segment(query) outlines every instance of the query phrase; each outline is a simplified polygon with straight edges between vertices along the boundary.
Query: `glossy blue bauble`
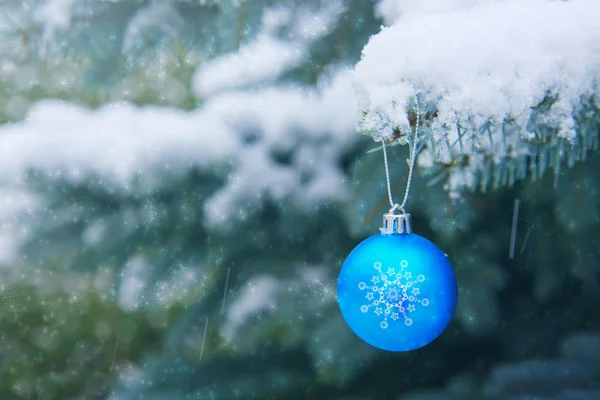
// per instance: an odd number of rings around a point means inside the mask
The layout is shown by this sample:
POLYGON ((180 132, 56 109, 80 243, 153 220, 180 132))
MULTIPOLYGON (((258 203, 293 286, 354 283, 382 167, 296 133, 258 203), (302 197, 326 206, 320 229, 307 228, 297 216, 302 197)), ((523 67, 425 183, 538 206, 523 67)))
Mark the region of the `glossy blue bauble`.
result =
POLYGON ((342 267, 338 280, 337 295, 341 312, 350 329, 366 343, 383 350, 398 352, 408 351, 420 348, 432 342, 444 331, 453 317, 457 298, 457 282, 451 265, 444 253, 430 241, 418 235, 412 234, 376 234, 364 240, 349 254, 342 267))

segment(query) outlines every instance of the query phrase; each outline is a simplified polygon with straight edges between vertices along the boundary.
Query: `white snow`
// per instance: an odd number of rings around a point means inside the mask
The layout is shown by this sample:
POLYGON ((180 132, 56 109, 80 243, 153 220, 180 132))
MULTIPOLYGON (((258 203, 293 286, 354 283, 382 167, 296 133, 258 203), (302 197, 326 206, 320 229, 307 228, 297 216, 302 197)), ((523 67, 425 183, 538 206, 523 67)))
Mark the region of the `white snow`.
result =
POLYGON ((105 187, 128 194, 135 179, 141 177, 142 190, 159 190, 184 174, 192 167, 213 171, 219 166, 226 181, 224 186, 205 202, 205 223, 214 228, 228 228, 220 224, 225 218, 244 219, 261 206, 263 198, 281 199, 288 198, 291 205, 308 210, 316 202, 343 198, 347 193, 342 185, 343 177, 338 164, 340 156, 348 144, 358 138, 353 129, 358 114, 349 71, 341 71, 313 90, 280 87, 255 91, 240 91, 211 97, 203 107, 191 112, 165 107, 137 107, 127 103, 112 103, 94 111, 56 100, 37 102, 24 122, 0 126, 0 184, 5 190, 23 191, 23 175, 30 168, 36 169, 51 178, 81 182, 93 176, 102 176, 105 187), (293 155, 288 165, 278 164, 271 154, 278 149, 288 149, 293 155), (259 133, 254 143, 245 144, 244 139, 250 129, 259 133), (301 185, 299 173, 309 173, 313 177, 301 185))
POLYGON ((55 29, 65 29, 70 25, 71 19, 71 9, 76 0, 46 0, 35 10, 35 14, 34 16, 35 20, 43 24, 46 29, 54 30, 55 29))
POLYGON ((140 303, 143 302, 143 293, 146 286, 147 276, 150 270, 147 260, 140 256, 136 255, 125 264, 122 274, 122 283, 119 287, 118 292, 118 301, 119 305, 123 310, 130 311, 134 310, 140 307, 140 303))
POLYGON ((260 84, 264 85, 271 83, 283 73, 305 62, 310 44, 315 40, 330 32, 344 8, 342 3, 338 0, 331 0, 322 3, 320 8, 316 13, 307 8, 294 12, 285 7, 276 7, 267 9, 263 15, 262 22, 262 32, 255 38, 241 47, 238 52, 226 54, 211 60, 200 66, 193 79, 193 86, 197 95, 202 98, 220 91, 246 87, 260 84), (279 37, 278 31, 285 26, 289 32, 284 39, 279 37))
POLYGON ((50 175, 61 174, 75 182, 87 179, 90 174, 99 174, 107 177, 107 184, 123 185, 131 182, 135 175, 141 174, 149 179, 154 171, 163 170, 168 166, 175 173, 187 170, 191 163, 205 167, 219 162, 239 149, 239 143, 224 123, 201 113, 190 113, 172 108, 150 107, 139 108, 127 103, 112 103, 94 111, 56 100, 47 100, 36 103, 25 122, 0 127, 0 183, 7 184, 19 179, 27 168, 35 168, 50 175))
MULTIPOLYGON (((266 197, 288 201, 291 206, 309 209, 315 202, 343 198, 346 194, 338 161, 346 145, 361 137, 354 132, 362 108, 371 110, 359 128, 373 130, 375 137, 389 135, 393 127, 408 128, 406 106, 410 96, 418 92, 437 105, 438 115, 433 124, 436 142, 455 141, 458 135, 441 127, 467 121, 478 123, 493 117, 499 120, 510 114, 522 124, 529 116, 530 111, 548 91, 561 94, 548 121, 561 127, 564 138, 573 136, 572 109, 583 95, 597 94, 600 75, 600 2, 593 0, 573 0, 565 2, 545 0, 461 0, 433 1, 383 0, 377 8, 392 25, 371 38, 355 71, 333 71, 314 89, 280 85, 269 87, 277 75, 299 63, 310 41, 327 33, 342 9, 339 2, 327 2, 318 13, 303 12, 289 27, 290 35, 281 38, 277 33, 290 16, 276 10, 264 15, 263 34, 236 53, 223 56, 201 66, 194 80, 196 92, 206 100, 200 108, 191 112, 165 107, 138 107, 125 103, 112 103, 94 111, 56 100, 37 102, 24 122, 0 126, 0 187, 18 194, 24 190, 23 175, 30 167, 54 177, 81 181, 100 174, 112 190, 126 191, 138 175, 148 190, 158 190, 194 167, 211 171, 220 169, 226 184, 205 202, 206 225, 222 229, 221 221, 230 218, 248 218, 266 197), (290 153, 289 161, 283 164, 275 159, 273 152, 290 153), (254 89, 239 89, 247 84, 256 85, 254 89), (256 135, 254 142, 245 142, 251 135, 256 135), (300 175, 310 177, 301 183, 300 175)), ((451 192, 475 181, 474 171, 481 163, 481 157, 472 157, 472 166, 456 171, 449 181, 451 192)), ((440 154, 418 160, 423 165, 453 157, 446 146, 439 146, 440 154)), ((502 149, 490 149, 484 140, 480 148, 499 157, 502 149)))
POLYGON ((340 72, 325 86, 316 90, 307 90, 295 88, 266 89, 258 92, 238 92, 223 94, 205 106, 204 113, 228 122, 231 129, 242 134, 249 131, 257 132, 260 136, 253 145, 240 148, 236 162, 236 171, 227 184, 206 202, 207 222, 214 226, 242 210, 242 217, 254 209, 260 207, 264 195, 274 199, 289 198, 289 203, 302 209, 308 209, 313 202, 345 197, 346 192, 341 183, 343 178, 337 162, 345 145, 357 139, 353 129, 358 113, 349 72, 340 72), (289 151, 296 154, 290 161, 290 165, 278 165, 269 154, 275 151, 289 151), (299 173, 313 174, 313 179, 301 185, 299 181, 299 173))
MULTIPOLYGON (((248 323, 260 324, 259 320, 262 313, 269 314, 271 319, 283 315, 290 315, 297 306, 298 299, 303 299, 304 303, 311 307, 315 308, 335 299, 335 292, 326 266, 305 264, 301 265, 285 266, 296 273, 291 277, 280 279, 267 275, 258 275, 247 281, 234 300, 226 303, 226 315, 219 328, 221 336, 228 341, 242 334, 248 323), (258 318, 254 321, 250 321, 253 317, 258 318)), ((243 339, 246 343, 251 342, 250 336, 256 338, 262 335, 255 331, 243 339)))
POLYGON ((210 61, 198 71, 194 78, 197 93, 201 96, 206 96, 221 90, 247 86, 251 84, 267 81, 277 78, 281 73, 299 64, 305 56, 305 52, 303 48, 266 35, 261 35, 237 53, 229 54, 222 56, 210 61))
MULTIPOLYGON (((23 12, 32 14, 35 22, 39 24, 42 35, 44 46, 48 48, 52 47, 56 45, 55 40, 57 32, 67 29, 71 23, 73 6, 76 0, 46 0, 39 3, 31 11, 26 3, 23 7, 23 12)), ((42 48, 39 52, 45 52, 47 48, 42 48)))
POLYGON ((400 18, 406 19, 412 17, 419 18, 425 14, 436 13, 441 14, 459 10, 467 10, 478 6, 496 2, 507 1, 505 0, 421 0, 417 1, 411 0, 382 0, 375 6, 376 15, 383 18, 387 24, 392 24, 400 18))
MULTIPOLYGON (((443 129, 460 123, 467 127, 478 125, 489 119, 497 122, 510 115, 523 127, 532 110, 548 93, 559 94, 559 99, 552 107, 548 122, 560 129, 560 135, 570 140, 575 140, 573 108, 580 104, 582 96, 598 96, 600 77, 600 2, 593 0, 577 0, 565 1, 533 0, 479 1, 471 0, 410 2, 405 0, 386 0, 379 4, 379 11, 387 14, 387 20, 395 23, 371 38, 363 50, 363 56, 355 70, 357 89, 361 97, 361 107, 370 111, 359 129, 374 131, 374 137, 389 136, 394 127, 409 129, 406 111, 408 99, 418 93, 437 104, 438 116, 431 126, 437 134, 436 141, 443 144, 447 137, 452 144, 458 139, 458 131, 443 129)), ((503 149, 491 148, 483 139, 479 144, 481 151, 501 157, 503 149)), ((439 145, 436 159, 449 160, 451 156, 446 145, 439 145)))
POLYGON ((137 47, 141 47, 140 44, 154 39, 161 36, 162 40, 166 37, 175 38, 179 31, 183 23, 181 16, 172 2, 155 0, 147 6, 140 9, 131 20, 128 24, 123 41, 123 50, 126 52, 132 51, 137 47), (156 33, 160 31, 160 35, 156 33))
POLYGON ((228 340, 234 339, 237 330, 253 313, 265 310, 274 305, 275 298, 281 289, 281 283, 273 277, 269 276, 257 276, 248 282, 237 297, 233 303, 229 305, 226 317, 226 322, 221 325, 221 336, 228 340))

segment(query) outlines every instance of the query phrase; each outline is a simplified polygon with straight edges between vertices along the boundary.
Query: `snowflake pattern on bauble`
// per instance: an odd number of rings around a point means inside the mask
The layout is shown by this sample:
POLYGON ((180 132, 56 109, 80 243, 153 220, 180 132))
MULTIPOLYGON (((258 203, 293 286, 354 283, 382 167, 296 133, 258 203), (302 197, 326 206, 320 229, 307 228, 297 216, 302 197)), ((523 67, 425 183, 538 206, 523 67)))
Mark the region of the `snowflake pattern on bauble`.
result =
POLYGON ((429 306, 429 300, 426 298, 421 299, 417 296, 421 293, 416 285, 425 281, 425 276, 420 274, 413 278, 411 272, 407 269, 409 261, 403 260, 400 263, 400 271, 396 272, 395 268, 389 268, 385 270, 380 262, 374 262, 374 269, 378 271, 378 275, 374 275, 371 281, 372 285, 365 282, 360 282, 358 286, 360 290, 367 290, 366 298, 370 303, 361 306, 361 311, 366 314, 370 309, 378 316, 382 318, 380 325, 381 329, 386 329, 389 325, 390 318, 393 324, 403 318, 405 326, 411 326, 413 322, 409 315, 416 310, 415 304, 419 304, 424 307, 429 306))

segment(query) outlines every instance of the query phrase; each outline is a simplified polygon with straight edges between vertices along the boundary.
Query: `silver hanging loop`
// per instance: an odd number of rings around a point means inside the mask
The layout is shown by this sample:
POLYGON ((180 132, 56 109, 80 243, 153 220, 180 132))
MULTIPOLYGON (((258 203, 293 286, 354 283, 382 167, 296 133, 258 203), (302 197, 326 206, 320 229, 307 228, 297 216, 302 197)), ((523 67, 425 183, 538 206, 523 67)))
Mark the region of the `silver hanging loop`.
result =
POLYGON ((395 204, 390 208, 389 212, 383 215, 383 221, 381 229, 380 227, 381 234, 385 235, 396 234, 412 234, 411 221, 411 215, 405 212, 404 208, 397 204, 395 204))
POLYGON ((418 99, 416 97, 417 114, 413 140, 409 144, 410 153, 409 168, 409 173, 404 198, 401 204, 393 203, 390 183, 388 162, 385 142, 385 138, 381 139, 383 153, 388 197, 391 207, 388 212, 383 215, 383 224, 380 230, 383 235, 396 234, 412 234, 411 222, 411 218, 410 214, 406 213, 404 207, 406 203, 410 189, 416 156, 418 139, 418 130, 420 123, 420 111, 418 99))
POLYGON ((396 203, 389 209, 388 213, 394 213, 398 210, 399 210, 403 213, 405 213, 403 208, 398 204, 396 203))

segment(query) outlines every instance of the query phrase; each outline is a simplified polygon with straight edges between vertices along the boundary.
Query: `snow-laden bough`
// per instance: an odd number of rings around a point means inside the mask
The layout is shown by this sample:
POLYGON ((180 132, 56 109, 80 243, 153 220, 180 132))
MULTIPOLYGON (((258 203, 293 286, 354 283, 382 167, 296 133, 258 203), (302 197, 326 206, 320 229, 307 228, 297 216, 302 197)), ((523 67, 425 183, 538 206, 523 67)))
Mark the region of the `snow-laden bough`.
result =
POLYGON ((408 7, 405 0, 387 0, 379 4, 380 13, 389 12, 387 20, 394 22, 372 38, 363 50, 362 58, 355 68, 355 81, 364 113, 358 128, 379 141, 383 139, 399 143, 408 141, 407 132, 414 128, 414 97, 418 96, 421 104, 428 104, 421 118, 419 146, 423 148, 418 159, 420 166, 442 165, 442 174, 448 174, 447 187, 453 197, 458 197, 461 190, 467 188, 512 185, 515 181, 526 177, 539 178, 549 166, 558 173, 562 167, 584 159, 588 150, 597 148, 600 119, 598 104, 600 80, 600 3, 593 0, 551 1, 547 0, 503 1, 453 1, 454 6, 430 0, 418 7, 408 7))

